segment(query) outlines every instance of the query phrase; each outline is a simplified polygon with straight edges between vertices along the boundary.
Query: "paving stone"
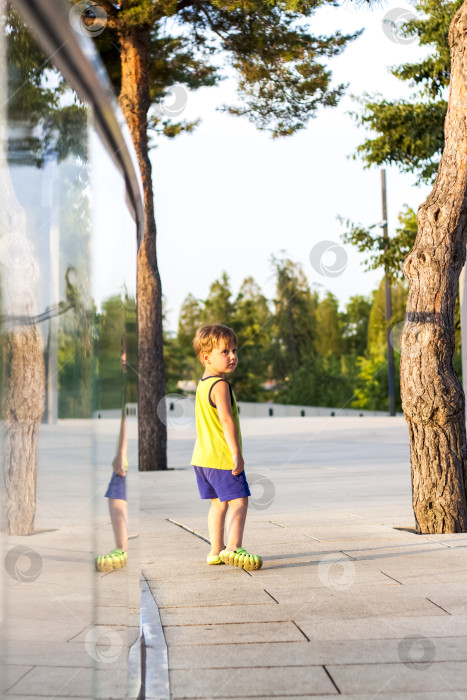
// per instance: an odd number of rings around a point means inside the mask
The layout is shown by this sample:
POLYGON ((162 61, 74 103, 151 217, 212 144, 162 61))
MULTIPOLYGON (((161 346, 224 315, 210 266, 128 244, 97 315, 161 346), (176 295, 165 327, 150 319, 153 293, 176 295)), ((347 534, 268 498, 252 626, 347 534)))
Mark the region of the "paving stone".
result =
POLYGON ((1 663, 14 666, 24 664, 51 666, 69 666, 90 667, 95 663, 86 650, 84 644, 74 643, 73 642, 65 643, 48 640, 36 641, 38 640, 28 641, 22 640, 19 642, 4 643, 2 648, 1 663))
POLYGON ((383 617, 393 617, 399 615, 404 615, 408 617, 429 616, 439 616, 443 612, 435 605, 424 597, 419 597, 415 591, 408 591, 402 586, 395 585, 373 586, 357 586, 352 584, 350 573, 347 578, 329 579, 329 587, 315 588, 308 587, 283 589, 270 586, 266 590, 281 604, 295 604, 300 610, 300 619, 305 614, 307 618, 332 619, 339 619, 383 617))
MULTIPOLYGON (((26 695, 20 695, 15 693, 14 695, 9 695, 4 697, 13 697, 17 700, 31 700, 31 697, 35 697, 36 696, 26 695)), ((69 700, 77 699, 81 700, 85 696, 79 695, 68 695, 65 697, 69 700)))
MULTIPOLYGON (((393 700, 394 697, 398 700, 453 700, 453 694, 450 692, 446 693, 438 691, 434 692, 393 693, 387 694, 383 692, 377 696, 383 700, 393 700)), ((374 693, 369 694, 355 693, 350 694, 338 694, 339 700, 376 700, 374 693)), ((302 700, 310 695, 288 695, 274 696, 275 700, 302 700)), ((467 691, 455 691, 454 700, 467 700, 467 691)), ((258 696, 244 695, 241 700, 258 700, 258 698, 264 698, 267 700, 270 696, 266 695, 258 696)), ((313 695, 313 700, 329 700, 330 694, 323 695, 313 695)), ((230 696, 224 696, 220 698, 216 698, 216 700, 230 700, 230 696)), ((193 696, 188 698, 185 697, 184 700, 199 700, 193 696)))
POLYGON ((428 536, 398 528, 413 528, 407 426, 402 418, 349 419, 335 418, 242 420, 248 473, 260 473, 276 487, 275 497, 266 510, 249 509, 244 543, 264 556, 264 569, 250 574, 228 567, 206 567, 207 543, 166 519, 178 520, 207 538, 207 503, 199 500, 190 461, 195 431, 169 433, 169 462, 174 471, 134 473, 130 514, 141 535, 128 549, 133 552, 127 569, 102 576, 93 571, 94 548, 113 541, 105 498, 97 498, 94 512, 90 491, 103 492, 108 481, 108 454, 114 450, 119 421, 101 421, 99 437, 91 439, 92 421, 65 422, 55 427, 41 426, 38 527, 59 527, 55 533, 42 532, 29 538, 8 539, 8 547, 21 543, 34 548, 43 559, 43 570, 34 585, 8 579, 6 618, 0 627, 0 639, 12 627, 14 639, 3 644, 4 660, 27 671, 8 695, 16 698, 49 697, 76 673, 79 682, 65 685, 55 697, 125 697, 124 669, 129 645, 138 636, 134 562, 141 558, 166 629, 174 696, 198 698, 259 698, 328 697, 338 692, 323 667, 342 680, 341 700, 374 700, 375 691, 365 689, 389 679, 390 669, 397 669, 399 687, 394 691, 392 679, 380 697, 402 700, 467 700, 464 679, 451 665, 466 666, 467 615, 464 605, 467 570, 467 534, 428 536), (435 656, 433 665, 421 672, 400 662, 420 646, 435 656), (455 690, 424 681, 415 691, 407 679, 435 674, 435 667, 448 678, 455 678, 455 690), (97 631, 115 634, 120 646, 104 638, 90 645, 88 634, 97 620, 97 631), (220 690, 225 677, 230 680, 232 666, 238 667, 241 685, 220 690), (92 442, 98 445, 96 475, 90 470, 92 442), (136 518, 134 495, 140 490, 141 515, 136 518), (310 688, 311 672, 318 681, 310 688))
POLYGON ((9 663, 0 666, 1 673, 0 678, 0 693, 3 695, 9 688, 13 686, 24 676, 31 671, 33 667, 29 665, 24 661, 14 665, 9 663))
POLYGON ((245 594, 232 592, 227 595, 224 593, 212 594, 182 595, 176 597, 168 595, 158 597, 156 602, 160 611, 173 609, 188 610, 193 607, 220 608, 237 604, 246 607, 261 606, 266 604, 277 605, 263 590, 256 592, 249 593, 247 597, 245 594))
MULTIPOLYGON (((282 620, 289 619, 294 621, 317 619, 321 620, 381 617, 394 617, 396 613, 411 616, 432 615, 439 616, 443 611, 427 599, 419 596, 414 592, 409 592, 398 586, 382 592, 379 588, 362 591, 360 587, 352 587, 346 590, 329 590, 324 588, 307 591, 294 589, 284 590, 272 588, 266 589, 281 604, 273 606, 256 606, 254 610, 245 610, 238 601, 235 606, 226 606, 218 608, 194 607, 176 612, 172 608, 167 614, 161 613, 164 624, 182 624, 181 620, 185 620, 186 624, 202 621, 218 623, 226 620, 235 621, 246 613, 251 621, 260 619, 261 615, 270 620, 282 620)), ((249 599, 245 595, 245 602, 249 599)))
POLYGON ((284 585, 284 574, 286 574, 288 588, 299 586, 305 588, 313 589, 334 586, 345 586, 350 585, 355 586, 377 584, 384 585, 388 584, 393 585, 394 581, 376 568, 373 564, 369 565, 365 562, 356 562, 339 551, 332 551, 305 562, 279 563, 265 559, 262 570, 252 572, 255 579, 261 580, 268 589, 276 586, 280 587, 284 585))
POLYGON ((403 573, 400 571, 394 571, 390 574, 406 586, 410 586, 420 584, 442 583, 444 582, 461 584, 467 580, 467 567, 465 570, 441 571, 430 571, 428 566, 428 570, 424 573, 414 571, 410 574, 403 573))
POLYGON ((377 617, 362 619, 357 618, 344 620, 337 619, 333 620, 306 619, 304 615, 300 617, 300 627, 310 640, 324 640, 381 639, 402 639, 408 636, 419 635, 431 639, 439 637, 464 637, 467 626, 467 616, 456 616, 445 615, 441 616, 399 617, 377 617))
POLYGON ((449 693, 455 698, 456 691, 465 691, 467 687, 467 664, 463 662, 442 662, 424 663, 413 662, 409 663, 387 664, 368 664, 345 666, 326 665, 328 670, 339 689, 341 693, 349 693, 362 692, 382 694, 407 692, 434 691, 449 693))
POLYGON ((30 698, 36 697, 57 698, 79 697, 84 698, 100 698, 117 699, 125 697, 126 675, 126 665, 121 666, 107 670, 67 667, 48 667, 34 668, 20 680, 6 693, 6 697, 12 697, 24 695, 30 698))
POLYGON ((229 622, 244 622, 246 617, 249 622, 287 621, 292 619, 297 607, 293 605, 278 605, 270 598, 270 603, 253 605, 237 603, 233 605, 174 608, 160 608, 159 612, 163 626, 173 626, 199 624, 219 624, 229 622))
POLYGON ((256 622, 251 623, 247 621, 243 623, 212 624, 164 627, 164 633, 168 645, 189 645, 195 643, 202 645, 208 645, 226 643, 253 643, 260 642, 303 641, 304 637, 296 625, 289 621, 283 622, 256 622))
POLYGON ((205 586, 198 585, 173 587, 169 585, 164 588, 154 588, 151 581, 148 582, 158 607, 187 607, 209 605, 228 605, 235 603, 252 605, 269 603, 271 599, 264 591, 263 587, 254 583, 247 584, 247 587, 243 587, 243 578, 247 576, 237 569, 231 573, 236 577, 230 580, 230 586, 220 586, 217 582, 214 586, 207 582, 205 586))
MULTIPOLYGON (((10 615, 2 627, 1 633, 1 637, 9 643, 26 641, 27 642, 39 640, 65 643, 76 635, 78 635, 83 628, 83 621, 58 616, 54 619, 48 619, 45 623, 43 620, 31 619, 16 619, 10 615)), ((52 612, 51 615, 56 613, 52 612)))
POLYGON ((439 583, 419 584, 415 582, 412 586, 403 585, 407 589, 412 589, 424 597, 431 600, 452 615, 466 615, 467 611, 466 588, 465 583, 439 583))
POLYGON ((87 669, 72 667, 64 667, 42 666, 41 668, 35 667, 6 693, 7 697, 19 695, 25 695, 30 698, 37 697, 66 697, 70 694, 76 697, 88 698, 93 697, 93 673, 91 669, 87 669))
POLYGON ((319 666, 312 666, 296 668, 283 666, 273 668, 269 667, 244 669, 208 670, 199 669, 188 671, 170 671, 171 692, 174 699, 183 698, 213 698, 226 697, 230 698, 261 697, 275 698, 286 693, 293 688, 293 692, 310 697, 318 694, 337 695, 337 691, 323 668, 319 666))
MULTIPOLYGON (((215 651, 211 652, 204 647, 196 646, 171 646, 169 656, 169 668, 174 669, 207 668, 230 668, 233 656, 237 665, 242 668, 252 666, 296 666, 322 664, 332 664, 391 663, 398 663, 401 659, 401 653, 407 653, 407 649, 413 649, 410 645, 414 639, 415 645, 413 653, 416 654, 417 639, 413 637, 406 642, 401 639, 370 639, 323 641, 314 640, 310 642, 250 644, 239 645, 225 644, 216 645, 215 651)), ((432 637, 428 646, 436 661, 467 661, 467 637, 432 637)))

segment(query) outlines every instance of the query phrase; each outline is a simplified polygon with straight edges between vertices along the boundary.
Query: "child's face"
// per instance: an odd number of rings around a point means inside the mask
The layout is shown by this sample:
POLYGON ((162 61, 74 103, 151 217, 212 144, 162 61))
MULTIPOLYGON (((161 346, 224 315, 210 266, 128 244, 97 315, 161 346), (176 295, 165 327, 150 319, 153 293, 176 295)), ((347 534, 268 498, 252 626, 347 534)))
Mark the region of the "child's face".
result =
POLYGON ((232 373, 235 369, 238 363, 237 348, 234 344, 230 345, 224 344, 220 347, 215 347, 210 353, 203 353, 203 361, 205 369, 216 374, 232 373))

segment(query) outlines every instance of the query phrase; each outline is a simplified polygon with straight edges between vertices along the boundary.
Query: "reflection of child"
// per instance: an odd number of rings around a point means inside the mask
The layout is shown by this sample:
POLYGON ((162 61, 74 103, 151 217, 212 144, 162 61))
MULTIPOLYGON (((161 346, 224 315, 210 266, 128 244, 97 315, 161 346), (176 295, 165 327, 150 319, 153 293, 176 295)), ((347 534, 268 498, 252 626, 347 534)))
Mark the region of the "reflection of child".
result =
POLYGON ((116 548, 107 554, 96 558, 96 570, 106 572, 125 567, 127 563, 127 548, 128 536, 127 532, 128 512, 128 507, 126 495, 126 469, 128 465, 127 458, 126 424, 125 415, 126 381, 127 366, 126 361, 126 352, 124 348, 124 339, 122 339, 122 349, 121 360, 123 375, 123 401, 121 425, 116 455, 112 463, 113 473, 105 495, 108 499, 109 511, 115 540, 116 548))
POLYGON ((236 335, 232 329, 220 324, 214 324, 198 329, 192 344, 205 370, 197 388, 196 399, 196 418, 197 438, 192 458, 201 498, 211 500, 208 521, 211 550, 206 562, 211 565, 228 564, 249 570, 261 569, 262 559, 257 555, 250 554, 241 547, 250 493, 245 476, 240 427, 236 400, 229 383, 223 376, 233 372, 238 364, 236 335), (227 511, 230 515, 227 536, 227 548, 224 544, 224 528, 227 511))

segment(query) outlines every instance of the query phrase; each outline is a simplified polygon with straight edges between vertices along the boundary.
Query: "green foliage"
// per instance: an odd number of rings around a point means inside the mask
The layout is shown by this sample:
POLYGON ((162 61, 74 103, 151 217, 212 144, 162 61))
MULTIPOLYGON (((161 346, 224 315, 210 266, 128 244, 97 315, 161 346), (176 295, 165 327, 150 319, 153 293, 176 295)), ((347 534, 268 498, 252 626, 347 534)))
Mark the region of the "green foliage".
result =
MULTIPOLYGON (((286 258, 271 258, 277 282, 274 300, 268 301, 253 278, 245 279, 233 301, 229 280, 226 274, 212 284, 207 299, 201 302, 189 294, 182 306, 177 337, 165 336, 165 350, 168 366, 166 377, 170 391, 181 392, 177 385, 179 379, 190 379, 196 384, 203 370, 192 349, 192 339, 198 326, 203 323, 222 322, 234 328, 238 337, 239 364, 232 379, 238 399, 245 401, 263 401, 342 408, 351 407, 387 410, 387 365, 385 356, 386 330, 383 282, 370 298, 359 295, 351 298, 343 312, 339 311, 337 300, 329 291, 320 298, 317 292, 311 290, 301 265, 286 258)), ((391 326, 402 320, 407 292, 405 284, 399 281, 394 288, 391 326)))
POLYGON ((189 294, 182 304, 179 316, 179 323, 178 334, 171 346, 164 352, 165 362, 169 361, 173 367, 174 359, 178 368, 178 377, 175 371, 175 367, 172 373, 170 367, 166 374, 166 382, 176 383, 180 380, 195 380, 198 376, 201 365, 197 357, 194 353, 192 343, 194 336, 198 327, 202 325, 202 304, 193 295, 189 294))
POLYGON ((436 174, 444 142, 444 122, 446 114, 447 102, 441 99, 435 102, 412 103, 404 100, 390 102, 378 96, 374 98, 365 97, 361 102, 364 107, 363 113, 357 117, 361 125, 379 135, 375 138, 366 139, 357 149, 356 156, 361 156, 367 166, 396 164, 402 172, 418 173, 417 183, 432 181, 436 174))
POLYGON ((327 292, 324 298, 318 304, 316 308, 316 324, 317 328, 316 339, 316 346, 319 350, 322 356, 332 355, 339 356, 342 352, 342 321, 338 309, 339 304, 337 299, 331 292, 327 292))
POLYGON ((150 104, 148 128, 171 137, 194 128, 198 122, 188 123, 161 116, 160 110, 154 109, 166 96, 174 84, 182 84, 193 90, 205 86, 211 86, 230 75, 232 67, 238 78, 238 94, 241 102, 236 105, 223 105, 220 109, 238 116, 247 116, 259 129, 270 131, 274 137, 289 135, 302 129, 320 106, 336 106, 343 92, 345 85, 331 86, 331 74, 325 65, 326 60, 343 52, 347 44, 359 36, 361 32, 345 35, 337 31, 329 36, 313 36, 306 21, 321 4, 321 0, 216 0, 210 2, 193 0, 161 0, 156 3, 151 0, 132 0, 119 5, 103 0, 102 4, 108 15, 108 26, 95 40, 117 92, 120 93, 120 55, 119 42, 126 32, 150 29, 151 35, 149 50, 150 80, 150 104))
POLYGON ((59 366, 58 382, 59 418, 90 418, 93 410, 121 409, 124 395, 127 403, 137 403, 137 350, 136 301, 126 294, 122 297, 114 295, 103 302, 101 312, 98 313, 94 305, 79 298, 79 292, 77 289, 78 301, 73 311, 64 315, 59 330, 58 362, 59 366), (126 373, 122 371, 121 356, 123 349, 127 354, 126 373))
POLYGON ((234 379, 237 393, 248 401, 264 401, 267 393, 263 387, 264 378, 268 376, 269 352, 271 340, 271 314, 268 303, 260 288, 253 278, 249 277, 245 279, 240 289, 234 304, 234 312, 231 319, 231 325, 235 331, 239 340, 238 354, 239 358, 239 364, 235 372, 234 379))
POLYGON ((280 381, 291 373, 299 369, 305 358, 313 357, 316 347, 316 309, 318 302, 318 294, 310 290, 306 277, 301 266, 288 259, 277 259, 273 257, 272 262, 276 276, 276 293, 274 301, 275 310, 274 321, 274 336, 271 343, 272 361, 272 370, 274 377, 280 381))
MULTIPOLYGON (((354 391, 354 397, 350 405, 351 408, 358 408, 368 410, 387 410, 389 405, 388 390, 388 371, 387 354, 381 354, 376 356, 364 357, 359 358, 358 362, 359 372, 357 381, 357 385, 354 391)), ((395 373, 395 386, 396 412, 402 412, 400 393, 400 355, 395 353, 394 357, 395 373)))
POLYGON ((450 52, 448 42, 448 31, 451 20, 464 0, 420 0, 414 5, 421 18, 408 20, 397 30, 407 37, 417 39, 420 45, 432 47, 432 53, 420 62, 393 67, 391 71, 394 76, 409 83, 415 90, 412 100, 387 101, 381 96, 371 97, 367 94, 359 101, 363 106, 363 114, 353 114, 360 124, 377 134, 376 138, 368 138, 358 148, 355 157, 362 157, 367 167, 372 165, 397 164, 401 171, 415 173, 419 182, 431 182, 435 177, 444 143, 444 123, 447 106, 445 92, 450 80, 450 52))
POLYGON ((420 94, 433 98, 439 97, 449 84, 450 78, 450 50, 448 40, 449 26, 456 12, 463 5, 463 0, 421 0, 415 4, 415 10, 424 16, 420 19, 411 19, 402 25, 402 32, 404 36, 417 38, 420 46, 429 46, 433 48, 433 54, 417 63, 401 65, 392 69, 394 75, 418 88, 420 94))
POLYGON ((362 356, 366 350, 369 320, 372 303, 369 299, 361 295, 357 295, 350 298, 345 311, 342 315, 342 322, 343 326, 342 333, 343 352, 344 356, 362 356))
POLYGON ((41 167, 45 158, 53 154, 59 162, 64 160, 71 154, 84 157, 86 153, 86 129, 87 109, 78 103, 75 93, 68 89, 65 83, 16 13, 10 7, 5 17, 5 26, 8 37, 7 45, 8 77, 8 99, 7 106, 9 123, 16 127, 11 133, 8 140, 10 162, 33 164, 41 167), (68 101, 72 98, 73 104, 64 105, 61 97, 66 94, 68 101))
POLYGON ((211 285, 208 297, 204 303, 200 321, 204 324, 222 323, 229 326, 234 309, 234 306, 231 299, 230 281, 227 273, 223 271, 221 279, 216 281, 211 285))
POLYGON ((387 328, 392 329, 395 325, 404 321, 407 301, 408 290, 406 282, 399 282, 391 286, 391 300, 392 314, 389 322, 386 321, 385 284, 384 278, 377 289, 373 293, 373 301, 369 318, 367 342, 367 349, 370 356, 381 356, 386 350, 387 343, 386 336, 386 332, 387 328))
POLYGON ((165 380, 166 393, 182 393, 178 385, 179 381, 190 379, 192 375, 197 376, 194 370, 195 361, 198 362, 197 358, 193 356, 192 348, 185 348, 177 337, 170 333, 164 332, 164 358, 165 380))
POLYGON ((262 386, 268 370, 270 338, 271 334, 270 325, 271 315, 267 301, 256 282, 251 278, 246 278, 233 302, 228 275, 223 273, 221 279, 212 284, 207 299, 201 302, 189 294, 184 301, 181 308, 177 338, 170 337, 167 333, 165 340, 165 358, 169 365, 166 372, 166 380, 171 387, 171 391, 179 391, 176 387, 178 380, 188 380, 197 381, 202 371, 202 366, 193 351, 192 342, 197 328, 201 325, 211 323, 223 323, 233 328, 236 332, 239 340, 238 351, 241 360, 235 374, 235 385, 245 401, 255 401, 264 399, 266 393, 262 386), (174 373, 178 366, 178 376, 174 373))
POLYGON ((96 328, 95 351, 97 362, 95 397, 95 410, 115 409, 122 408, 124 379, 121 362, 122 345, 126 346, 127 358, 127 372, 125 377, 126 403, 137 401, 137 370, 136 301, 125 294, 123 298, 119 296, 113 296, 102 302, 102 310, 96 319, 96 328))
POLYGON ((300 405, 323 406, 341 408, 347 408, 353 394, 351 377, 342 373, 342 367, 338 357, 329 354, 324 357, 318 355, 313 358, 307 358, 302 366, 292 374, 284 389, 277 396, 275 400, 279 403, 300 405))
MULTIPOLYGON (((373 293, 373 301, 369 318, 367 342, 367 349, 365 355, 358 357, 357 364, 358 371, 355 383, 355 394, 350 407, 371 410, 387 410, 388 400, 387 327, 391 330, 404 321, 408 290, 405 281, 394 283, 391 290, 392 304, 392 316, 389 322, 386 321, 385 296, 385 279, 373 293)), ((395 333, 391 336, 395 369, 395 385, 396 411, 401 411, 400 386, 400 348, 395 341, 399 334, 395 333)))
POLYGON ((60 325, 58 333, 58 418, 91 418, 92 410, 91 401, 93 396, 88 390, 92 385, 93 368, 88 354, 84 352, 79 343, 79 329, 75 324, 69 323, 64 327, 60 325))
POLYGON ((370 229, 365 229, 361 224, 357 225, 348 220, 339 219, 349 229, 342 237, 344 242, 354 245, 362 253, 369 253, 368 259, 364 262, 367 271, 382 268, 387 270, 388 277, 393 281, 403 278, 403 264, 405 258, 413 247, 417 232, 417 219, 416 212, 407 205, 404 205, 404 209, 399 215, 399 226, 396 230, 395 235, 387 239, 381 234, 370 233, 370 229))
MULTIPOLYGON (((179 393, 178 380, 189 379, 197 383, 203 368, 194 354, 191 342, 197 327, 202 323, 223 321, 235 329, 239 340, 239 364, 231 380, 239 400, 260 402, 270 400, 285 404, 306 405, 388 411, 388 373, 386 328, 393 329, 404 320, 407 297, 407 283, 397 279, 392 286, 392 316, 388 324, 385 315, 385 283, 383 279, 370 298, 358 295, 351 298, 343 312, 339 311, 337 301, 329 291, 321 298, 311 291, 301 266, 288 259, 273 259, 277 290, 276 297, 271 303, 266 299, 254 279, 246 278, 233 302, 228 278, 224 273, 221 279, 212 284, 208 298, 203 302, 190 295, 184 300, 177 336, 165 336, 168 391, 179 393), (209 301, 211 309, 218 309, 212 316, 205 312, 205 304, 209 301), (297 366, 291 365, 294 356, 299 358, 297 366), (228 317, 221 316, 221 309, 227 310, 228 317), (266 389, 268 383, 276 388, 266 389)), ((392 337, 395 367, 396 410, 401 411, 399 378, 400 356, 396 333, 392 337)), ((461 376, 459 305, 457 301, 455 313, 456 335, 455 370, 461 376)))
POLYGON ((348 42, 359 36, 360 32, 350 35, 342 35, 338 30, 333 36, 316 37, 309 33, 308 28, 297 23, 296 13, 292 11, 278 13, 275 9, 264 10, 254 15, 250 15, 247 19, 240 17, 233 34, 229 34, 228 49, 232 50, 231 63, 239 75, 238 92, 243 104, 236 106, 223 106, 222 109, 236 116, 247 116, 258 129, 270 131, 273 137, 290 135, 304 128, 319 106, 336 106, 346 86, 342 84, 331 89, 331 73, 319 60, 340 54, 348 42))
POLYGON ((77 286, 73 288, 75 307, 61 317, 58 332, 58 418, 88 418, 92 416, 93 402, 93 392, 96 368, 96 362, 94 352, 94 341, 96 317, 96 310, 93 304, 89 306, 87 301, 80 295, 80 290, 77 286))
MULTIPOLYGON (((147 128, 150 136, 163 135, 171 139, 183 132, 191 133, 200 122, 200 118, 192 121, 174 119, 164 112, 164 101, 170 96, 171 88, 175 85, 183 85, 192 90, 216 85, 222 77, 217 74, 217 68, 208 63, 215 49, 204 42, 199 46, 194 46, 190 38, 179 34, 175 36, 165 33, 165 25, 151 2, 154 17, 160 17, 151 21, 152 28, 149 46, 149 98, 147 128)), ((129 21, 130 11, 118 10, 113 7, 109 14, 113 19, 102 34, 97 37, 95 41, 117 94, 121 88, 121 60, 119 46, 119 37, 120 27, 129 21)), ((140 25, 137 14, 132 13, 137 28, 140 25)), ((170 14, 170 3, 165 3, 165 11, 170 14)), ((155 146, 154 138, 149 145, 155 146)))

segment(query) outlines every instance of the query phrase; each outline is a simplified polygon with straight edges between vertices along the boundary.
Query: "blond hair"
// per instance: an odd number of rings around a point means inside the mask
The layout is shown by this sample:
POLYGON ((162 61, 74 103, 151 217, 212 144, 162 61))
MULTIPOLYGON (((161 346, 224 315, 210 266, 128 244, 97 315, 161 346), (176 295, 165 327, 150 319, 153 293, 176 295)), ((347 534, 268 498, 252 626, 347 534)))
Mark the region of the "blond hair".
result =
POLYGON ((228 346, 238 344, 237 336, 232 329, 222 324, 210 324, 199 328, 196 333, 192 343, 195 351, 202 363, 202 352, 210 353, 216 347, 220 347, 222 343, 228 346))

